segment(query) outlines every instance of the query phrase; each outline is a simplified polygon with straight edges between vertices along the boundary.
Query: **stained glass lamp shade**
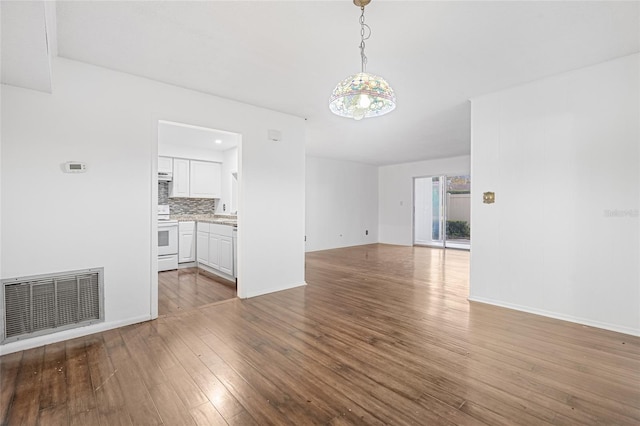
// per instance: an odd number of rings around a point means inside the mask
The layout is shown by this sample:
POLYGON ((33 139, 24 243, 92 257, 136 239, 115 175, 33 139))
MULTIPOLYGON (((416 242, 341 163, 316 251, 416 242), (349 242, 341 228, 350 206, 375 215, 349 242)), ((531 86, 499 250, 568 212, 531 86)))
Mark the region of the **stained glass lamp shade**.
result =
POLYGON ((394 110, 396 106, 396 98, 393 90, 386 81, 382 77, 364 72, 360 72, 345 79, 336 86, 330 98, 329 108, 334 114, 358 120, 364 118, 381 116, 394 110))

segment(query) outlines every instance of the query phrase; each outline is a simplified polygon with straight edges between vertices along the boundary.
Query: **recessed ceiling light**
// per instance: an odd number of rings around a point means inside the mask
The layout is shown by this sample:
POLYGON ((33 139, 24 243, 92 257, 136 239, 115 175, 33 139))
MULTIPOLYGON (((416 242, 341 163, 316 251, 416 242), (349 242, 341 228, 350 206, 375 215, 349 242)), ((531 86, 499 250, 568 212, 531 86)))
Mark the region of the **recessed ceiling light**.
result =
POLYGON ((215 142, 217 144, 222 144, 222 141, 220 139, 216 139, 215 142))

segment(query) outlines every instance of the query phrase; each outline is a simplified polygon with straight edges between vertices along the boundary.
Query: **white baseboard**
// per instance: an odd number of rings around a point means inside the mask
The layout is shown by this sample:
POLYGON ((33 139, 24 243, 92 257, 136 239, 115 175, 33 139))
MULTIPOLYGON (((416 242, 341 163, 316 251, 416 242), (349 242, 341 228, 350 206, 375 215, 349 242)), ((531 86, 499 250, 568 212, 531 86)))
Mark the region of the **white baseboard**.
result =
POLYGON ((506 308, 529 313, 566 321, 579 324, 607 330, 635 336, 640 336, 640 329, 636 329, 629 327, 612 324, 564 314, 530 307, 521 305, 498 301, 486 298, 468 296, 469 301, 487 304, 506 308))
POLYGON ((293 284, 286 286, 269 288, 267 289, 262 289, 256 293, 252 293, 245 295, 237 295, 243 299, 255 297, 275 292, 287 290, 294 288, 305 286, 307 285, 306 281, 300 283, 293 284))
POLYGON ((0 356, 20 351, 34 348, 50 344, 85 336, 96 333, 121 327, 151 320, 151 315, 139 316, 141 317, 130 318, 125 320, 105 322, 63 331, 41 336, 30 338, 9 343, 0 346, 0 356))
POLYGON ((211 274, 216 275, 229 281, 234 282, 236 281, 236 278, 232 276, 218 270, 212 268, 206 265, 201 264, 197 264, 196 267, 207 272, 211 274))

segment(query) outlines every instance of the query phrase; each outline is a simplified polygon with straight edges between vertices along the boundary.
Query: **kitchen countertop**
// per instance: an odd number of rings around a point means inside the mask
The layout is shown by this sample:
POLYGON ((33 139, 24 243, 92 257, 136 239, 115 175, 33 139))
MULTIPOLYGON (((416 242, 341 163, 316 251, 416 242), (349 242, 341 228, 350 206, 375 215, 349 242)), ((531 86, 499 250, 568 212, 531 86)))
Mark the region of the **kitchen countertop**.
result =
POLYGON ((191 221, 213 223, 222 224, 237 227, 237 216, 227 216, 219 215, 203 214, 198 215, 172 215, 169 217, 173 220, 184 221, 191 221))

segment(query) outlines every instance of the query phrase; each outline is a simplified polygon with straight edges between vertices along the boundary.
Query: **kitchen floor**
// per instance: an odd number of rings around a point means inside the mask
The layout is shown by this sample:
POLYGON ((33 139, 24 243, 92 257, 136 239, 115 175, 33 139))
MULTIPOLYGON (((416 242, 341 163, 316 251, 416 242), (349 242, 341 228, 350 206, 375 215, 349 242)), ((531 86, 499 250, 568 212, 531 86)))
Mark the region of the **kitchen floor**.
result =
POLYGON ((236 290, 235 283, 194 268, 187 268, 158 273, 158 314, 162 316, 184 311, 210 304, 231 299, 236 297, 236 290))

